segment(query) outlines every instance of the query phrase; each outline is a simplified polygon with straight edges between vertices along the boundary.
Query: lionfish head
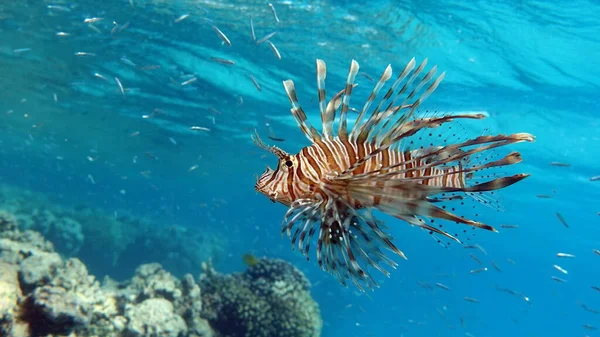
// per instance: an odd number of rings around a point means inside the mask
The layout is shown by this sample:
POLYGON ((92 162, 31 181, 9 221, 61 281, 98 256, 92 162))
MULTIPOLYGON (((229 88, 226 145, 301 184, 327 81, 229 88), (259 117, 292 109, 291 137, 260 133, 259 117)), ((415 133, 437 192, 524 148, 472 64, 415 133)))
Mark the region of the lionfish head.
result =
POLYGON ((290 168, 293 167, 295 158, 283 150, 275 146, 268 146, 263 143, 256 132, 253 138, 254 143, 259 147, 277 156, 278 158, 278 164, 276 169, 272 169, 269 167, 258 177, 255 186, 255 190, 265 195, 273 202, 279 202, 285 205, 290 205, 292 201, 287 186, 287 180, 290 168))

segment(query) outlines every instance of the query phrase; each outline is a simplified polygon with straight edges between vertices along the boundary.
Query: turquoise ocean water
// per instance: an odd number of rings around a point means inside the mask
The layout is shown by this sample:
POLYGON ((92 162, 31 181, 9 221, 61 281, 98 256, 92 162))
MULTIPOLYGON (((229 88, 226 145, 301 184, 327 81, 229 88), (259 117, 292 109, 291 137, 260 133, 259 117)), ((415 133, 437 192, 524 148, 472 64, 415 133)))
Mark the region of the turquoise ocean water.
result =
MULTIPOLYGON (((206 252, 221 272, 244 270, 243 254, 284 258, 302 270, 313 284, 312 294, 320 306, 324 322, 322 336, 545 336, 596 336, 600 327, 600 292, 591 287, 600 285, 600 241, 600 182, 589 179, 600 174, 600 4, 594 1, 368 1, 274 1, 278 23, 267 1, 172 1, 168 0, 3 1, 0 5, 0 183, 46 195, 52 202, 79 209, 93 206, 116 218, 123 212, 151 220, 157 233, 176 225, 187 233, 204 233, 207 245, 221 245, 206 252), (496 213, 482 207, 480 219, 499 228, 501 233, 477 232, 474 242, 484 249, 442 248, 425 233, 381 214, 409 260, 401 261, 389 279, 376 275, 381 287, 374 292, 363 293, 347 288, 290 249, 288 237, 280 238, 280 223, 286 209, 255 193, 253 184, 266 165, 275 166, 275 160, 253 145, 249 136, 255 129, 267 140, 293 153, 308 144, 291 116, 282 80, 293 79, 311 120, 317 125, 315 58, 327 61, 329 90, 342 89, 351 59, 359 61, 362 73, 353 100, 361 103, 387 64, 398 71, 413 57, 426 58, 447 75, 425 106, 444 112, 485 112, 490 118, 466 125, 465 132, 476 135, 486 129, 493 133, 530 132, 537 142, 510 146, 523 154, 524 161, 515 170, 532 174, 529 178, 500 192, 506 212, 496 213), (258 39, 276 31, 271 40, 282 57, 278 59, 267 43, 256 44, 251 38, 250 19, 258 39), (212 28, 216 26, 230 39, 229 47, 212 28), (557 253, 574 254, 574 258, 558 258, 557 253), (489 270, 474 274, 469 271, 485 267, 489 270), (234 61, 228 65, 213 58, 234 61), (210 130, 191 130, 192 125, 210 130), (560 223, 557 212, 569 226, 560 223), (562 266, 567 275, 552 266, 562 266)), ((145 242, 147 252, 132 248, 120 253, 121 269, 98 258, 85 241, 80 256, 97 277, 128 278, 137 264, 161 259, 182 247, 168 251, 145 242)), ((173 273, 199 273, 194 264, 178 268, 173 273)), ((176 242, 189 234, 166 239, 176 242)))

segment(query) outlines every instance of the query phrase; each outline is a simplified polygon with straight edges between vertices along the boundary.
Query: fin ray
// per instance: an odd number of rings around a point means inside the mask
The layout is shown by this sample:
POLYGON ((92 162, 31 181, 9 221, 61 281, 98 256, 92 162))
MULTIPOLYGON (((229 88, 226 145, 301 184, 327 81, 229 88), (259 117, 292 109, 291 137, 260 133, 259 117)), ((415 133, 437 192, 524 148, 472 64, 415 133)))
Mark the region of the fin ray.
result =
MULTIPOLYGON (((435 218, 452 221, 459 223, 492 231, 496 231, 493 227, 476 221, 460 217, 429 202, 426 197, 435 195, 445 191, 462 191, 458 188, 436 187, 414 183, 411 184, 404 181, 399 181, 389 180, 383 184, 374 184, 372 180, 368 179, 362 181, 354 180, 350 180, 343 183, 337 182, 333 182, 329 183, 329 187, 334 194, 341 186, 352 197, 366 205, 370 205, 389 215, 405 220, 407 216, 423 215, 435 218), (378 197, 378 202, 374 202, 374 197, 378 197)), ((498 185, 491 184, 484 187, 488 188, 500 187, 498 185)), ((475 188, 464 188, 469 191, 475 188)))
POLYGON ((378 287, 377 283, 368 270, 372 268, 389 277, 390 273, 381 265, 384 264, 396 269, 397 264, 383 253, 382 248, 386 248, 404 258, 407 258, 392 242, 393 238, 382 230, 380 225, 372 215, 370 209, 355 209, 342 199, 331 196, 320 201, 301 199, 293 203, 286 213, 282 227, 282 234, 286 233, 291 240, 292 245, 308 258, 310 243, 317 234, 316 258, 320 268, 331 274, 342 284, 352 283, 360 290, 378 287))
POLYGON ((387 81, 391 78, 392 74, 392 69, 391 65, 388 65, 379 79, 368 98, 360 112, 357 118, 352 130, 350 134, 352 140, 355 141, 359 134, 360 127, 363 116, 368 110, 378 94, 387 81))
POLYGON ((321 116, 323 137, 330 140, 333 134, 332 123, 328 123, 329 120, 333 121, 333 117, 329 117, 327 113, 333 113, 334 111, 327 109, 326 95, 325 82, 327 70, 326 69, 326 63, 320 59, 316 59, 317 75, 317 86, 318 92, 319 108, 321 116))
POLYGON ((291 104, 292 105, 291 112, 297 123, 300 128, 305 136, 313 143, 321 139, 321 135, 308 121, 306 114, 300 105, 298 101, 294 84, 293 80, 287 80, 283 82, 286 93, 291 104))
POLYGON ((341 110, 339 119, 338 136, 343 140, 348 140, 347 119, 347 112, 349 108, 349 104, 354 82, 360 68, 358 62, 352 60, 346 83, 342 100, 341 110))

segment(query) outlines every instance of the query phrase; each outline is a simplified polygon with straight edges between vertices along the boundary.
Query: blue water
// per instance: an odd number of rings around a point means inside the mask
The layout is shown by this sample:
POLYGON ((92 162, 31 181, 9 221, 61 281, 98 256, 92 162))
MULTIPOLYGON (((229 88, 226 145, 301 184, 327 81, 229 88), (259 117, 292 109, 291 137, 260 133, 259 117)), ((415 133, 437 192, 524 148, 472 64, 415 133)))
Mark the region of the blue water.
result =
MULTIPOLYGON (((402 1, 374 1, 367 4, 349 1, 273 1, 280 23, 276 23, 266 1, 168 1, 164 0, 48 1, 4 1, 0 6, 0 182, 48 194, 55 201, 70 205, 89 204, 109 211, 124 209, 167 226, 176 223, 197 231, 208 231, 228 240, 228 253, 218 259, 215 267, 224 272, 243 270, 243 253, 287 258, 304 271, 313 283, 313 295, 320 304, 325 323, 322 336, 595 336, 599 332, 584 329, 584 324, 600 327, 600 315, 584 310, 581 305, 600 311, 600 293, 590 286, 600 286, 600 257, 591 250, 600 248, 600 183, 588 179, 600 174, 600 86, 600 4, 593 1, 470 1, 466 2, 402 1), (249 141, 252 130, 286 139, 279 145, 291 153, 308 144, 292 119, 281 81, 292 78, 316 125, 314 59, 323 58, 328 64, 328 86, 341 89, 351 59, 356 59, 364 72, 376 79, 389 62, 398 70, 412 57, 425 58, 448 74, 426 106, 443 111, 486 111, 491 117, 474 125, 498 133, 530 132, 536 136, 536 143, 513 146, 525 157, 517 170, 533 174, 530 178, 502 192, 506 213, 482 212, 482 221, 493 224, 517 224, 520 228, 478 234, 477 241, 488 253, 470 249, 440 247, 422 232, 383 215, 407 258, 374 293, 363 294, 341 285, 290 249, 288 239, 278 237, 285 208, 254 192, 255 175, 276 163, 249 141), (279 61, 266 44, 257 45, 251 40, 249 23, 252 16, 258 38, 276 30, 272 41, 282 53, 279 61), (488 272, 472 275, 469 271, 479 267, 468 255, 473 253, 489 267, 488 272), (216 24, 233 43, 225 46, 211 27, 216 24), (234 60, 234 66, 211 62, 212 57, 234 60), (571 226, 567 229, 556 219, 555 212, 560 212, 571 226), (509 289, 527 296, 530 301, 497 289, 509 289), (559 259, 557 252, 576 254, 575 259, 559 259), (569 271, 565 276, 551 267, 557 263, 569 271), (192 125, 210 128, 210 132, 190 131, 192 125), (83 20, 92 17, 104 18, 91 26, 83 20), (257 91, 248 75, 254 76, 263 90, 257 91), (570 163, 569 167, 551 166, 551 162, 570 163), (123 95, 114 78, 118 77, 125 89, 123 95), (419 281, 433 285, 433 290, 419 286, 419 281), (434 286, 437 281, 448 286, 450 291, 434 286), (479 303, 465 302, 464 297, 478 298, 479 303), (564 278, 565 284, 554 281, 550 276, 564 278), (551 199, 536 198, 538 194, 553 195, 551 199), (181 86, 194 75, 196 82, 181 86), (490 267, 493 260, 503 272, 490 267), (95 55, 75 56, 78 51, 95 55), (174 22, 186 13, 190 17, 174 22)), ((365 98, 372 84, 359 77, 363 84, 356 96, 365 98)))

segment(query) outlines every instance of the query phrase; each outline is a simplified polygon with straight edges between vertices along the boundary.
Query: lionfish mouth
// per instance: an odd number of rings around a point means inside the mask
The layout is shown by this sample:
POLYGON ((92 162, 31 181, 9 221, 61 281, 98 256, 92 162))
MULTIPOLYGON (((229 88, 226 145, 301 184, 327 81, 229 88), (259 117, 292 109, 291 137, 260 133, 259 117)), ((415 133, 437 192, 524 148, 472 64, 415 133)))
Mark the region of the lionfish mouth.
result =
POLYGON ((264 187, 259 185, 259 183, 256 183, 254 189, 255 187, 255 191, 264 195, 270 199, 273 203, 276 203, 277 201, 277 193, 271 192, 272 193, 267 193, 264 191, 264 187))
POLYGON ((270 193, 266 196, 274 203, 278 202, 277 201, 277 194, 275 193, 270 193))

